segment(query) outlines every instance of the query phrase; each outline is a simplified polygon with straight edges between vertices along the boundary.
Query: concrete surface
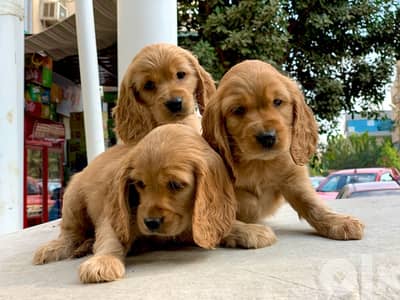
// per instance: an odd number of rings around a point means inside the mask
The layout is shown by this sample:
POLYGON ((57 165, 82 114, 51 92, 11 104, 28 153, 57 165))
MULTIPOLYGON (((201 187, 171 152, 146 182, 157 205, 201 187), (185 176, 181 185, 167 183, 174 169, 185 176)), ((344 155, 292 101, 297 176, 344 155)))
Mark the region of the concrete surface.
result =
POLYGON ((293 210, 286 205, 269 223, 277 234, 279 242, 271 247, 257 250, 221 249, 209 251, 193 247, 170 251, 157 251, 127 258, 127 273, 124 279, 112 283, 84 285, 79 282, 77 274, 78 265, 86 258, 56 262, 41 266, 32 266, 31 261, 33 252, 41 244, 55 237, 58 232, 58 221, 36 227, 12 234, 0 236, 0 299, 141 299, 323 299, 400 299, 400 199, 386 198, 384 199, 354 199, 331 201, 330 206, 341 212, 349 213, 361 218, 366 224, 365 238, 361 241, 333 241, 315 235, 313 230, 303 221, 299 221, 293 210))

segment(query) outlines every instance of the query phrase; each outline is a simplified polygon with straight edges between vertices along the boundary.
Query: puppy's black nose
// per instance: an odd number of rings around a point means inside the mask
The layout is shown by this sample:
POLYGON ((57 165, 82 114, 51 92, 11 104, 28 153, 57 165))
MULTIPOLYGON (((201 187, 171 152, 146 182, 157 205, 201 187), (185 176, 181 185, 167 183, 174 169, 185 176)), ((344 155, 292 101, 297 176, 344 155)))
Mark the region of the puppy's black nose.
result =
POLYGON ((183 101, 182 97, 175 97, 169 100, 164 103, 167 108, 173 113, 176 113, 181 111, 182 109, 182 103, 183 101))
POLYGON ((276 134, 274 130, 269 130, 271 131, 266 131, 260 132, 255 136, 258 143, 259 143, 265 148, 270 148, 275 144, 276 140, 276 134))
POLYGON ((158 230, 163 222, 163 217, 157 218, 158 217, 154 218, 144 218, 144 222, 146 226, 150 231, 154 231, 158 230))

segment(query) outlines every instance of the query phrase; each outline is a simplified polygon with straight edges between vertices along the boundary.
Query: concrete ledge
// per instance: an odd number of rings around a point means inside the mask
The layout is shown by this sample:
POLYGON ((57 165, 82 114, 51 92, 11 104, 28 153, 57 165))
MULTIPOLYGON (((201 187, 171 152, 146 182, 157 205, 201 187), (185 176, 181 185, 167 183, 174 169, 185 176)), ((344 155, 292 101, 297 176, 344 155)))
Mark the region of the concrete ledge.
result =
POLYGON ((387 198, 383 199, 348 199, 329 202, 330 206, 341 212, 354 215, 363 220, 366 225, 365 238, 361 241, 334 241, 317 236, 307 223, 298 220, 296 213, 286 205, 274 218, 268 221, 278 236, 278 243, 271 247, 257 250, 223 249, 208 251, 198 248, 185 248, 173 251, 157 251, 127 258, 127 276, 122 280, 110 283, 85 285, 80 283, 77 274, 78 265, 86 258, 56 262, 41 266, 32 266, 31 261, 34 250, 41 244, 57 236, 59 230, 57 221, 42 225, 12 234, 0 236, 0 299, 91 299, 95 300, 104 299, 296 299, 399 299, 400 291, 400 199, 387 198))

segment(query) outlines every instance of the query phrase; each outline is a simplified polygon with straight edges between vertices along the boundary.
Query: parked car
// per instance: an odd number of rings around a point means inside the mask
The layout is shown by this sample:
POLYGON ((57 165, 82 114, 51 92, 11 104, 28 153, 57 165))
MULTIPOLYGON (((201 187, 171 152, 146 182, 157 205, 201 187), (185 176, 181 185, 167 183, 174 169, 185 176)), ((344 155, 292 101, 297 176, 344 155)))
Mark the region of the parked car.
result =
POLYGON ((320 184, 316 190, 319 195, 322 199, 328 200, 335 199, 340 190, 347 184, 352 183, 358 183, 369 182, 382 181, 386 182, 391 181, 400 181, 400 173, 397 169, 393 168, 359 168, 357 169, 349 169, 337 171, 332 173, 323 181, 320 184))
POLYGON ((396 195, 400 197, 400 184, 395 181, 390 181, 386 182, 375 182, 359 183, 349 184, 345 185, 341 191, 337 195, 336 199, 351 198, 362 197, 381 196, 385 196, 396 195))
POLYGON ((326 177, 320 176, 311 176, 310 179, 311 183, 314 188, 315 190, 325 178, 326 177))

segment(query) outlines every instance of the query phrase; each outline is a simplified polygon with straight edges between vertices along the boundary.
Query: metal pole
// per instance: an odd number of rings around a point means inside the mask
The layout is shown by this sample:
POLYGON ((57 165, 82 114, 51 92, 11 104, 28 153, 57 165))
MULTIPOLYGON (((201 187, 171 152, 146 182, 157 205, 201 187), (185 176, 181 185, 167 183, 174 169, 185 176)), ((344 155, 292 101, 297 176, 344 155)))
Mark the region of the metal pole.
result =
POLYGON ((13 232, 23 228, 23 148, 24 100, 23 96, 24 66, 24 0, 4 1, 0 1, 0 55, 1 59, 0 86, 0 135, 2 142, 0 150, 0 234, 13 232))
POLYGON ((127 67, 135 55, 144 46, 152 43, 165 42, 173 44, 177 44, 177 0, 134 0, 118 0, 118 8, 117 12, 118 20, 118 78, 120 83, 127 67))
POLYGON ((86 141, 86 145, 88 162, 104 151, 104 143, 103 122, 102 117, 98 67, 96 43, 94 22, 93 5, 92 1, 88 0, 80 0, 76 2, 76 21, 79 59, 81 83, 82 95, 84 111, 84 118, 86 141))

